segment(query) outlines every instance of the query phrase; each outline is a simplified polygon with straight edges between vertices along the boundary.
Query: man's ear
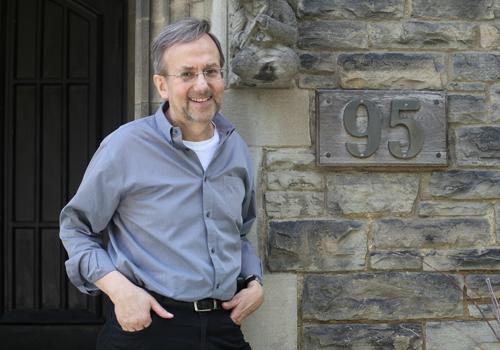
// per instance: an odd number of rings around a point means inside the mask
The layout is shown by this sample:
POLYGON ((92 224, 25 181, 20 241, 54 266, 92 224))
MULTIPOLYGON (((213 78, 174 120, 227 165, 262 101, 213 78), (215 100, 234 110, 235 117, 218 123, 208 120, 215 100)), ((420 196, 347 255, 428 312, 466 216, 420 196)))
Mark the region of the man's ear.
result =
POLYGON ((166 79, 165 77, 154 73, 153 77, 153 81, 158 93, 162 99, 167 100, 168 98, 168 89, 166 79))

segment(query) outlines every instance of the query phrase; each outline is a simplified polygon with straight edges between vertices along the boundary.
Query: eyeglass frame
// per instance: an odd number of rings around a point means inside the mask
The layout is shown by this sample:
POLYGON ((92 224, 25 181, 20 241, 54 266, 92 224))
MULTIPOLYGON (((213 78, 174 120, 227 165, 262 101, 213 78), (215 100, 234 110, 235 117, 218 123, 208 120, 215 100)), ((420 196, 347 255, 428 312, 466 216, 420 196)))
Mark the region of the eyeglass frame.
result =
POLYGON ((225 69, 217 67, 208 67, 210 68, 206 68, 200 72, 196 73, 192 71, 186 71, 176 74, 169 74, 165 73, 159 74, 165 77, 174 77, 179 78, 185 83, 191 83, 195 82, 200 74, 203 74, 204 79, 208 82, 210 81, 214 81, 223 80, 224 78, 225 69), (210 70, 217 70, 219 71, 218 75, 220 76, 216 78, 211 78, 207 77, 207 71, 209 71, 210 70), (188 81, 187 79, 182 77, 183 76, 181 75, 187 73, 193 73, 193 76, 188 78, 188 81))

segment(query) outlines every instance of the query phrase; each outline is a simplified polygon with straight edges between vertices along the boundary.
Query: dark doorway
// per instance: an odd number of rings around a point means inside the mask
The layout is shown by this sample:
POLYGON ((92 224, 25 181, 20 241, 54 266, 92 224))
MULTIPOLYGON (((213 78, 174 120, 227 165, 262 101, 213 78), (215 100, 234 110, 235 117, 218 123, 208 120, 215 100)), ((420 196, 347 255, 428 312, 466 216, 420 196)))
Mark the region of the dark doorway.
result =
POLYGON ((125 121, 125 51, 126 2, 118 0, 8 0, 0 2, 0 37, 4 44, 0 51, 0 84, 5 89, 0 90, 1 136, 0 162, 3 166, 0 193, 1 254, 0 265, 0 348, 5 349, 92 349, 100 325, 103 321, 103 298, 89 297, 80 293, 69 283, 64 270, 65 253, 58 239, 58 216, 61 208, 75 192, 88 162, 103 137, 125 121))

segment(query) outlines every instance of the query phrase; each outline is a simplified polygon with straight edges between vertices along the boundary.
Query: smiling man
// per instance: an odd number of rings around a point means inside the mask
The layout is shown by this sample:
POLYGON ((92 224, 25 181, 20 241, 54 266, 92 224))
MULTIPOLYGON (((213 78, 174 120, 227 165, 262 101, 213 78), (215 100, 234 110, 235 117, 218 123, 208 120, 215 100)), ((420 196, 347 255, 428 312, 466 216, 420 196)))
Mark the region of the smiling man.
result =
POLYGON ((152 54, 155 73, 153 79, 159 94, 165 101, 155 114, 126 124, 111 134, 103 141, 90 163, 77 193, 61 212, 60 235, 69 257, 65 265, 70 279, 82 292, 91 294, 106 293, 115 305, 98 338, 97 349, 166 349, 199 350, 250 349, 240 330, 241 322, 262 304, 263 296, 261 263, 246 237, 255 217, 255 193, 252 163, 247 147, 230 122, 219 113, 224 90, 223 72, 224 58, 219 42, 210 32, 210 25, 205 20, 186 19, 165 27, 152 43, 152 54), (105 247, 102 237, 105 232, 110 239, 105 247), (243 288, 237 291, 237 279, 243 282, 243 288))

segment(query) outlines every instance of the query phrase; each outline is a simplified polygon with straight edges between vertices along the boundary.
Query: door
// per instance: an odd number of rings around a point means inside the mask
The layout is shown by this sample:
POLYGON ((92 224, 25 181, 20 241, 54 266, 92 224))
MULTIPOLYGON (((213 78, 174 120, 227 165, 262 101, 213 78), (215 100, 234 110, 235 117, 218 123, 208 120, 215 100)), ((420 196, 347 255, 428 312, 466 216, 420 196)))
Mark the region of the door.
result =
POLYGON ((4 44, 0 51, 0 81, 3 87, 0 102, 2 136, 0 161, 3 166, 0 210, 1 214, 0 305, 0 348, 5 349, 93 349, 98 330, 103 321, 103 298, 85 296, 69 283, 64 270, 65 252, 58 238, 58 216, 62 207, 76 191, 87 164, 103 137, 124 122, 125 60, 124 36, 126 3, 119 0, 7 0, 0 3, 0 34, 4 44))

